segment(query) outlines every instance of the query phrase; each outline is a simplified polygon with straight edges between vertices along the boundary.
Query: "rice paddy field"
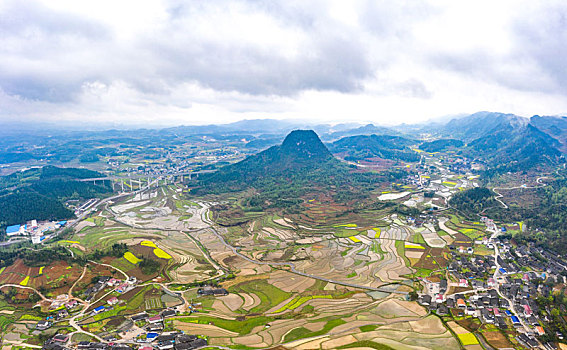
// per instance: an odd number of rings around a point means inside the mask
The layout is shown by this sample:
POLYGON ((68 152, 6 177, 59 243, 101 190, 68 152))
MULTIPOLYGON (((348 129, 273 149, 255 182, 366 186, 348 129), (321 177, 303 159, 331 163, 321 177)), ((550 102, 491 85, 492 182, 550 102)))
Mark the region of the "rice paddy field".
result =
MULTIPOLYGON (((407 293, 411 291, 414 276, 426 276, 445 267, 446 242, 434 228, 417 229, 409 225, 405 217, 394 214, 389 210, 365 210, 344 215, 345 209, 323 194, 304 201, 305 211, 299 214, 247 213, 248 220, 235 225, 210 227, 210 209, 216 203, 184 199, 180 193, 169 187, 160 187, 111 203, 77 225, 72 235, 56 243, 66 247, 79 256, 100 249, 107 249, 116 243, 126 243, 128 250, 122 255, 104 257, 102 261, 141 281, 142 285, 120 296, 120 304, 103 314, 83 320, 86 330, 97 332, 113 326, 105 317, 179 305, 179 299, 170 300, 156 287, 158 283, 171 283, 199 308, 199 312, 173 317, 173 327, 187 333, 207 336, 210 344, 235 348, 267 348, 281 345, 295 349, 368 347, 383 346, 398 349, 449 349, 459 347, 459 342, 440 321, 415 302, 408 301, 407 293), (227 296, 200 297, 192 283, 229 275, 233 276, 220 284, 230 292, 227 296), (151 275, 144 275, 139 266, 143 259, 159 261, 160 271, 151 275)), ((30 268, 20 264, 0 271, 0 283, 12 283, 37 287, 77 279, 83 268, 61 264, 30 268), (65 278, 53 281, 57 273, 65 278)), ((98 267, 103 275, 113 275, 112 268, 98 267)), ((88 267, 86 280, 91 281, 95 271, 88 267)), ((79 291, 89 286, 85 281, 76 285, 79 291)), ((464 237, 456 239, 470 239, 465 232, 458 232, 464 237)), ((63 287, 54 293, 66 292, 63 287)), ((457 229, 476 229, 468 226, 457 229)))

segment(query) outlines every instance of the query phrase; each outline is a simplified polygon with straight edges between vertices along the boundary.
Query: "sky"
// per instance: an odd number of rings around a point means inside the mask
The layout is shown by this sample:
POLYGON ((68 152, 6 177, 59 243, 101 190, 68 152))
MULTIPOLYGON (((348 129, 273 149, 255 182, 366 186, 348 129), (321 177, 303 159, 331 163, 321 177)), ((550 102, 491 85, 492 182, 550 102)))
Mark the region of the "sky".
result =
POLYGON ((368 1, 298 0, 271 1, 83 0, 1 0, 0 5, 0 121, 23 123, 52 122, 83 125, 100 123, 159 126, 220 123, 259 118, 292 119, 316 122, 370 122, 383 125, 420 122, 438 117, 486 110, 523 115, 566 115, 567 108, 567 1, 481 1, 432 0, 428 1, 368 1))

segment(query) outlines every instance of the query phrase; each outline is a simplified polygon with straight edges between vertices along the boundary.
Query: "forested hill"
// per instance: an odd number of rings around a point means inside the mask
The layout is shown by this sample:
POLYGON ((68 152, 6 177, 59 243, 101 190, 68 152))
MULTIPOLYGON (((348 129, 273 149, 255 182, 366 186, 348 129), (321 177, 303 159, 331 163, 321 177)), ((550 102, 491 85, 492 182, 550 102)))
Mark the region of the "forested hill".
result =
POLYGON ((336 201, 345 202, 355 199, 361 199, 366 198, 374 186, 384 177, 396 175, 388 172, 379 174, 359 171, 355 166, 351 166, 335 158, 312 130, 297 130, 290 133, 280 146, 274 146, 266 150, 237 163, 223 167, 216 172, 200 178, 197 187, 190 193, 201 194, 217 194, 249 190, 247 196, 251 196, 254 207, 264 209, 268 207, 289 207, 290 203, 300 203, 307 193, 315 195, 323 193, 333 196, 336 201))
POLYGON ((428 152, 436 152, 445 151, 452 148, 458 148, 464 145, 463 141, 455 139, 437 139, 439 140, 430 141, 422 143, 419 147, 422 150, 428 152))
POLYGON ((340 153, 344 153, 344 160, 357 161, 375 157, 392 160, 400 160, 408 162, 418 161, 420 158, 418 154, 409 147, 414 141, 398 136, 378 135, 361 135, 342 138, 330 145, 331 151, 336 154, 340 153))
POLYGON ((64 206, 64 201, 70 199, 84 199, 103 196, 110 194, 112 189, 108 186, 77 181, 76 179, 103 176, 100 173, 86 169, 68 168, 60 168, 52 166, 47 166, 42 168, 36 168, 16 173, 0 178, 0 230, 4 230, 7 225, 20 224, 32 219, 45 220, 67 219, 73 217, 73 211, 64 206))
POLYGON ((263 187, 262 183, 274 179, 282 180, 287 179, 307 177, 310 172, 333 171, 338 169, 345 170, 346 166, 335 159, 319 138, 316 133, 310 130, 295 130, 288 135, 280 146, 273 146, 264 151, 246 158, 242 161, 222 168, 215 173, 202 177, 201 185, 213 192, 219 192, 231 190, 239 190, 249 187, 263 187))

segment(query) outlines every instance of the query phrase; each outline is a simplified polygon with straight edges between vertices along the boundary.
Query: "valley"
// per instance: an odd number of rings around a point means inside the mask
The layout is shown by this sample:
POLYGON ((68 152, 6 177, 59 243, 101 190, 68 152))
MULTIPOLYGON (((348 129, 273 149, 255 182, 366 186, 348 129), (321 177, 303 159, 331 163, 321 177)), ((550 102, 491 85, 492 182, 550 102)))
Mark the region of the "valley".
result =
MULTIPOLYGON (((560 185, 565 168, 560 162, 544 169, 487 177, 487 161, 468 158, 464 143, 423 143, 388 136, 387 142, 399 143, 395 147, 376 138, 343 141, 334 148, 341 157, 336 159, 313 131, 294 131, 280 144, 213 171, 183 178, 164 174, 152 174, 157 180, 138 184, 137 188, 80 182, 80 178, 102 178, 103 173, 68 176, 69 170, 49 169, 61 182, 49 182, 56 192, 71 185, 81 189, 72 203, 65 196, 52 199, 81 215, 70 217, 64 227, 48 232, 38 244, 24 235, 0 250, 0 323, 3 345, 13 349, 48 347, 154 348, 165 349, 179 343, 188 348, 247 349, 473 349, 546 347, 561 341, 567 325, 560 319, 567 261, 549 247, 542 232, 538 242, 526 237, 537 221, 525 208, 538 208, 533 199, 545 195, 546 188, 560 185), (377 168, 370 164, 393 155, 389 167, 377 168)), ((45 170, 17 173, 17 177, 28 176, 35 192, 45 188, 45 170)))

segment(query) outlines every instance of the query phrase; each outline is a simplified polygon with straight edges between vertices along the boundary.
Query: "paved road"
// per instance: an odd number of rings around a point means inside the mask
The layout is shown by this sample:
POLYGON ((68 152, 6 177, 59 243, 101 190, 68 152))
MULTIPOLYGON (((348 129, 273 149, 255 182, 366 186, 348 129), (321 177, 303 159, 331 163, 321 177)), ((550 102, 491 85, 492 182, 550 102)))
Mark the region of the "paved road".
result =
POLYGON ((200 171, 188 171, 175 173, 171 174, 151 175, 146 175, 124 176, 112 176, 93 178, 80 179, 76 179, 76 181, 86 182, 95 181, 113 180, 136 179, 143 179, 161 177, 175 176, 194 175, 204 174, 208 173, 212 173, 217 170, 202 170, 200 171))

